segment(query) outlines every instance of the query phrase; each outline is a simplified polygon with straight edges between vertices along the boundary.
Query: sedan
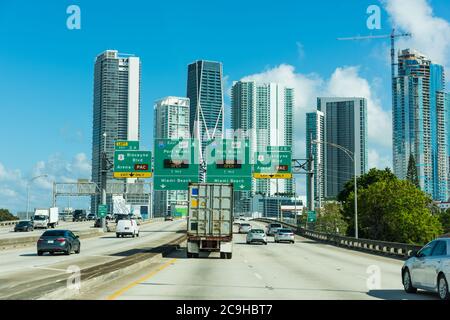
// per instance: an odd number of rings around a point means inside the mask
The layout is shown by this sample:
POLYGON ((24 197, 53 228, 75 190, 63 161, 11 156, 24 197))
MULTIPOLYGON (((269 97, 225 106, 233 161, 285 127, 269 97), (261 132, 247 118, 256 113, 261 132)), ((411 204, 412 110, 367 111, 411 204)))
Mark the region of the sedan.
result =
POLYGON ((38 256, 42 256, 44 252, 48 252, 49 254, 53 254, 56 252, 62 252, 67 255, 70 255, 72 251, 78 254, 80 253, 81 247, 79 237, 68 230, 51 230, 44 232, 37 242, 37 252, 38 256))
POLYGON ((416 293, 418 288, 420 289, 432 292, 437 292, 442 300, 450 300, 449 282, 450 278, 450 238, 439 238, 429 243, 418 252, 413 252, 411 257, 405 262, 402 268, 402 279, 404 290, 408 293, 416 293))
POLYGON ((16 224, 14 228, 14 232, 22 232, 22 231, 26 232, 33 231, 34 229, 33 222, 31 221, 20 221, 20 222, 16 224))
POLYGON ((252 228, 250 224, 248 223, 241 223, 239 229, 239 233, 246 233, 250 232, 250 231, 252 228))
POLYGON ((275 234, 274 239, 276 243, 285 242, 295 243, 295 239, 293 231, 289 229, 282 228, 277 230, 275 234))
POLYGON ((262 243, 265 245, 267 245, 267 238, 265 233, 263 229, 253 229, 251 231, 247 233, 246 242, 248 244, 254 243, 254 242, 258 243, 262 243))

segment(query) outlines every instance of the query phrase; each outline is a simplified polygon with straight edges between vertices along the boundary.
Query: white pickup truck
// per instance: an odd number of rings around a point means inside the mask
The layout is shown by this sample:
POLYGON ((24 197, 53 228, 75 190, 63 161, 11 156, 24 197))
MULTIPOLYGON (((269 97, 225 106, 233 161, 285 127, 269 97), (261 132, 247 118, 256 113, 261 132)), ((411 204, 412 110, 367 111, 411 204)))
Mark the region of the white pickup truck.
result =
POLYGON ((34 228, 55 228, 57 224, 58 226, 59 216, 59 212, 58 207, 51 207, 53 208, 45 209, 36 209, 32 218, 34 228))

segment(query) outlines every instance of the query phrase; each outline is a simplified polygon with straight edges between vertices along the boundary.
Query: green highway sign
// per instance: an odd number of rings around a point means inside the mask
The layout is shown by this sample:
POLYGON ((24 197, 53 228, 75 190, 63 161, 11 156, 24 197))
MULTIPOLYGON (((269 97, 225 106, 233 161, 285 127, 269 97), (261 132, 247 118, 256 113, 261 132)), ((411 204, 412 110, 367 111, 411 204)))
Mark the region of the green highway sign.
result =
POLYGON ((98 205, 98 209, 97 214, 98 217, 102 218, 106 217, 108 209, 108 206, 106 205, 98 205))
POLYGON ((315 222, 317 219, 316 212, 314 211, 308 211, 308 217, 307 215, 308 222, 315 222))
POLYGON ((198 182, 199 172, 199 162, 198 157, 199 153, 198 146, 198 141, 193 139, 155 139, 154 150, 155 157, 154 164, 154 190, 187 190, 189 182, 198 182))
POLYGON ((118 140, 116 141, 115 142, 115 150, 118 151, 138 151, 139 149, 139 141, 130 141, 122 140, 118 140))
POLYGON ((151 167, 151 160, 152 160, 150 151, 115 151, 114 160, 114 169, 113 178, 149 178, 152 176, 151 167))
POLYGON ((206 181, 210 183, 233 183, 235 191, 247 191, 251 190, 252 182, 250 156, 250 148, 248 139, 216 139, 210 141, 205 150, 206 166, 206 181))
POLYGON ((292 179, 292 174, 291 170, 292 166, 292 151, 290 146, 268 146, 265 152, 255 152, 255 163, 253 173, 253 177, 256 179, 292 179))

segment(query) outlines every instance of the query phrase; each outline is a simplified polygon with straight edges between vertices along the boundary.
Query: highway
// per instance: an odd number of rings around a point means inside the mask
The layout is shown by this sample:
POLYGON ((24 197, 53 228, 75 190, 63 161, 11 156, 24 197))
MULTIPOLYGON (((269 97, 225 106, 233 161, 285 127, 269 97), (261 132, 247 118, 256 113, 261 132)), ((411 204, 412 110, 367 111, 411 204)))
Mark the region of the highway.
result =
POLYGON ((12 292, 17 292, 19 287, 30 281, 35 281, 39 279, 45 279, 52 276, 65 274, 68 266, 77 266, 81 269, 83 269, 128 256, 142 248, 152 248, 168 242, 172 240, 182 232, 186 227, 185 219, 172 222, 157 221, 140 226, 140 236, 137 238, 116 238, 114 233, 107 233, 103 236, 94 238, 81 240, 81 253, 68 256, 58 254, 53 256, 46 254, 42 257, 37 256, 35 246, 18 249, 0 251, 0 300, 12 292))
MULTIPOLYGON (((437 300, 437 296, 431 293, 421 292, 416 295, 406 294, 403 290, 400 274, 402 261, 390 258, 362 253, 315 242, 297 236, 295 244, 276 244, 270 236, 268 245, 246 245, 244 234, 234 234, 233 258, 229 260, 218 259, 218 254, 214 253, 209 257, 196 259, 187 259, 184 250, 179 250, 140 271, 81 295, 76 299, 170 299, 242 299, 275 300, 279 299, 298 300, 308 299, 317 300, 368 300, 375 299, 398 300, 406 299, 437 300), (372 275, 374 270, 379 270, 379 276, 372 275), (379 284, 372 279, 380 279, 379 284)), ((265 228, 263 223, 250 222, 255 227, 265 228)))
MULTIPOLYGON (((0 228, 0 239, 13 238, 27 237, 32 236, 37 236, 43 233, 46 229, 35 229, 34 231, 26 232, 14 232, 14 226, 4 226, 0 228)), ((75 231, 87 230, 94 226, 94 221, 78 222, 70 222, 60 221, 56 229, 69 229, 75 231)))

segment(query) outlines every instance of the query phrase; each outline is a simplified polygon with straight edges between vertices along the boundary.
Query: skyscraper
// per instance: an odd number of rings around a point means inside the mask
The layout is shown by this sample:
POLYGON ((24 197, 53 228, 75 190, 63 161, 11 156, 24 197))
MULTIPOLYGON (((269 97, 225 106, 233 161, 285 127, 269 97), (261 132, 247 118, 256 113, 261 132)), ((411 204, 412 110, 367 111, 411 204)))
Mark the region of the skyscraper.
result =
POLYGON ((347 181, 351 180, 354 176, 354 166, 356 163, 356 173, 358 176, 368 171, 367 119, 367 106, 366 99, 362 98, 317 98, 317 111, 320 112, 315 116, 309 115, 307 119, 307 134, 316 132, 316 136, 322 136, 325 143, 322 149, 318 149, 311 146, 311 141, 307 141, 307 146, 308 150, 312 150, 317 160, 322 162, 323 166, 323 170, 317 168, 318 173, 315 177, 316 191, 323 191, 323 198, 330 199, 335 198, 342 189, 347 181), (353 154, 354 162, 341 150, 328 144, 334 144, 345 148, 353 154), (323 113, 324 122, 320 121, 323 113))
MULTIPOLYGON (((293 120, 294 90, 275 83, 260 83, 249 81, 239 81, 233 83, 232 94, 232 129, 247 131, 250 138, 251 152, 252 156, 257 151, 265 152, 268 146, 292 146, 293 136, 293 120)), ((260 180, 254 181, 254 185, 253 192, 256 192, 268 195, 274 195, 276 192, 281 193, 292 193, 293 187, 291 180, 283 180, 274 179, 270 180, 260 180)))
POLYGON ((201 155, 203 157, 206 145, 208 140, 216 138, 222 138, 224 130, 224 111, 223 88, 223 77, 222 64, 219 62, 200 60, 190 64, 188 67, 187 92, 187 96, 190 100, 190 118, 189 122, 191 137, 200 139, 201 155))
MULTIPOLYGON (((96 183, 101 187, 101 166, 102 152, 106 152, 108 160, 113 164, 114 152, 114 140, 139 140, 140 136, 140 79, 141 69, 140 59, 131 55, 120 54, 117 50, 108 50, 97 56, 95 63, 94 74, 93 128, 92 161, 92 181, 96 183)), ((91 208, 96 212, 96 207, 100 202, 98 197, 92 197, 91 208)), ((112 180, 112 169, 107 172, 107 180, 112 180)), ((107 200, 111 205, 111 199, 107 200)))
MULTIPOLYGON (((189 138, 189 98, 171 97, 167 97, 160 100, 156 101, 154 108, 154 139, 168 139, 189 138)), ((187 191, 154 191, 154 211, 156 215, 163 216, 169 214, 173 206, 180 204, 186 205, 187 199, 187 191)))
POLYGON ((395 79, 393 97, 393 150, 394 172, 399 179, 406 179, 407 172, 410 156, 414 157, 421 189, 432 196, 434 200, 447 201, 448 197, 449 164, 448 159, 449 154, 448 147, 449 130, 448 125, 448 112, 445 105, 445 79, 443 67, 432 63, 430 59, 415 50, 405 49, 398 54, 398 75, 395 79))
POLYGON ((308 113, 306 115, 306 157, 310 159, 311 155, 313 159, 313 167, 310 163, 307 171, 314 171, 313 180, 307 179, 307 204, 309 208, 311 203, 314 203, 314 207, 320 207, 325 195, 325 186, 323 182, 324 176, 324 168, 325 154, 324 149, 326 146, 322 144, 313 144, 312 140, 325 141, 325 117, 323 112, 319 111, 308 113))

